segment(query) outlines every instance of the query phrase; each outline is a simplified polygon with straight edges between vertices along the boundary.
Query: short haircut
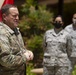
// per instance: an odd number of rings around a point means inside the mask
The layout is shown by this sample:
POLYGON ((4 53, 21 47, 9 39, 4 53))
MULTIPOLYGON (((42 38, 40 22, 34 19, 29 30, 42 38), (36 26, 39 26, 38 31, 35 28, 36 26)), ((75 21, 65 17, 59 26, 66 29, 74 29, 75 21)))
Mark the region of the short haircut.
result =
POLYGON ((4 5, 1 9, 1 14, 5 14, 4 13, 8 15, 9 13, 9 9, 13 7, 17 8, 17 6, 9 4, 4 5))

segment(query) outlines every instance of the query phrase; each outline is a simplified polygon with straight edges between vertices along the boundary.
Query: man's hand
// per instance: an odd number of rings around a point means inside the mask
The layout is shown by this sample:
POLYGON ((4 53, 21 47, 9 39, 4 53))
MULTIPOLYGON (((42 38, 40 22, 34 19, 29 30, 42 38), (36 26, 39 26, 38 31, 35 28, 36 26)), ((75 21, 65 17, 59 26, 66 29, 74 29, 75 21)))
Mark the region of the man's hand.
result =
POLYGON ((27 50, 24 54, 26 58, 26 61, 33 60, 34 55, 33 55, 32 51, 27 50))

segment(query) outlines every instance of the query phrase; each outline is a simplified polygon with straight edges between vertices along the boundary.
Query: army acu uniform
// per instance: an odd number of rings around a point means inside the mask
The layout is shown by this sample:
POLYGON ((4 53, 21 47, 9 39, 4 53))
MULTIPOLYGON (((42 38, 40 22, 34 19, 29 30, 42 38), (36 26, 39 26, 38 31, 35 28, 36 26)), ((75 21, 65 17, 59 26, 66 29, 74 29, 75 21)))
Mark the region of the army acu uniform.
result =
POLYGON ((25 72, 24 67, 24 65, 26 60, 23 53, 25 52, 25 48, 23 42, 20 32, 18 30, 19 34, 17 35, 15 35, 14 31, 8 27, 8 26, 3 23, 0 23, 0 75, 24 75, 24 70, 25 72))
POLYGON ((43 68, 44 70, 43 75, 71 75, 71 71, 72 67, 71 69, 71 63, 68 57, 69 57, 70 54, 69 53, 71 52, 67 51, 71 49, 70 46, 70 42, 69 44, 67 43, 71 41, 68 39, 71 37, 66 36, 69 34, 67 32, 63 30, 61 31, 57 34, 55 32, 53 28, 52 30, 50 30, 46 31, 45 35, 44 36, 44 41, 43 46, 44 44, 43 48, 44 46, 44 53, 43 64, 43 68))

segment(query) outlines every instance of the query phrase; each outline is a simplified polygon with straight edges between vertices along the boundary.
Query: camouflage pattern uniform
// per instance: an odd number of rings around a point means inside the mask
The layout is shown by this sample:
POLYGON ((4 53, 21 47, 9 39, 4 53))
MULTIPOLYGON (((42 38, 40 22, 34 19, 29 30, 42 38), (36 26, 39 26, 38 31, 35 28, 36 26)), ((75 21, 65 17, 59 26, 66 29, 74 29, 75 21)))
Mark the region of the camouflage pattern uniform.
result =
POLYGON ((57 34, 55 32, 53 28, 52 30, 50 30, 46 31, 45 35, 44 36, 44 43, 43 44, 44 52, 43 67, 44 70, 43 75, 71 75, 71 71, 72 67, 71 68, 71 63, 68 57, 70 56, 70 50, 71 52, 70 44, 72 43, 68 43, 72 41, 69 40, 70 38, 67 32, 63 30, 61 31, 57 34))
POLYGON ((67 26, 66 25, 65 30, 70 33, 73 31, 74 31, 73 24, 71 24, 67 26))
POLYGON ((73 29, 73 24, 68 25, 65 29, 68 33, 69 31, 69 33, 71 37, 72 45, 71 49, 72 48, 70 59, 71 59, 73 70, 74 68, 74 67, 76 64, 76 29, 74 27, 73 29))
POLYGON ((25 49, 24 44, 20 33, 18 30, 19 34, 17 36, 15 35, 13 30, 8 27, 8 26, 3 23, 0 23, 0 75, 24 75, 24 70, 25 72, 24 67, 24 66, 26 59, 23 53, 25 52, 25 49))

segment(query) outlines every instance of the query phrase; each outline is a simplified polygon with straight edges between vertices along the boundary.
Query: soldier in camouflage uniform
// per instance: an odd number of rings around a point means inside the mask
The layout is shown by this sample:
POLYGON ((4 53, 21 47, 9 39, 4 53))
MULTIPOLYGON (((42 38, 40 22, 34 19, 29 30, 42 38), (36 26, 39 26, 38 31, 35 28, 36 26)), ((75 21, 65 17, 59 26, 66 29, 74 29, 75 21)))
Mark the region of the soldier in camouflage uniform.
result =
POLYGON ((63 24, 62 17, 61 16, 57 16, 54 21, 53 26, 54 24, 54 29, 53 29, 46 31, 45 35, 44 36, 43 46, 44 50, 43 66, 43 75, 71 75, 72 71, 71 73, 72 67, 71 66, 71 62, 69 58, 71 49, 70 46, 71 48, 70 44, 71 40, 70 39, 69 41, 70 37, 67 32, 62 29, 63 24))
POLYGON ((33 53, 30 51, 25 49, 21 34, 19 31, 18 27, 17 29, 19 18, 19 13, 17 7, 13 5, 8 5, 10 4, 3 6, 2 10, 1 8, 2 14, 3 23, 2 21, 0 24, 0 75, 24 75, 25 69, 24 70, 24 66, 26 62, 27 61, 32 60, 33 58, 33 53))
POLYGON ((71 59, 73 70, 74 68, 74 67, 76 64, 76 13, 74 13, 73 16, 72 21, 73 23, 65 27, 65 31, 66 29, 67 33, 68 31, 71 37, 72 44, 71 48, 72 48, 70 59, 71 59))
POLYGON ((71 33, 71 32, 76 30, 76 13, 74 14, 73 15, 72 21, 73 23, 65 27, 65 30, 70 33, 71 33))

